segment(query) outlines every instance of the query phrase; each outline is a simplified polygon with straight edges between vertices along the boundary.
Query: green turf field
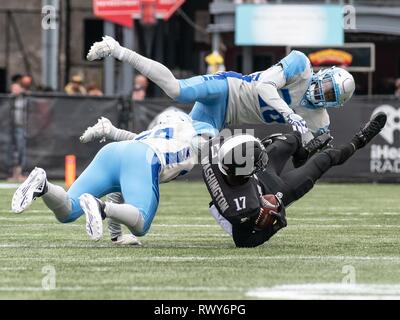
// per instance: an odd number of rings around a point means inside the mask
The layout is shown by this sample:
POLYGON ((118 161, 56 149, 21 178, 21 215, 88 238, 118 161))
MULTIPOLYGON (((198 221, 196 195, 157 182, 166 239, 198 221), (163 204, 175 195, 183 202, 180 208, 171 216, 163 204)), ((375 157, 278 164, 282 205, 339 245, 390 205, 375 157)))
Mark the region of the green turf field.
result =
POLYGON ((103 239, 96 243, 90 241, 84 229, 84 219, 65 225, 58 223, 40 199, 28 211, 19 215, 12 214, 9 208, 13 189, 0 189, 0 299, 9 299, 207 299, 302 298, 373 297, 400 298, 400 185, 358 185, 320 184, 304 198, 287 210, 288 226, 262 246, 252 249, 236 249, 231 239, 214 221, 207 209, 209 198, 202 183, 175 182, 161 186, 161 201, 158 213, 148 234, 142 238, 143 247, 123 248, 113 246, 105 233, 103 239), (55 290, 43 290, 42 281, 47 284, 48 274, 41 272, 55 268, 55 290), (341 285, 344 278, 346 283, 356 281, 356 285, 341 285))

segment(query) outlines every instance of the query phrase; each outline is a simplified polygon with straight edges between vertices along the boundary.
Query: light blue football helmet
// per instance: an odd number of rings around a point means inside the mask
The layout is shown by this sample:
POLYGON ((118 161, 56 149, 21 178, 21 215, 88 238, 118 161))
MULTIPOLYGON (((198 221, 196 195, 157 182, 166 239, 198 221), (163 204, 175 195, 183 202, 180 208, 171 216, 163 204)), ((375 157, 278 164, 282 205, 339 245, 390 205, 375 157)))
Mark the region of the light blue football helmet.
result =
POLYGON ((308 89, 307 90, 305 95, 310 104, 318 108, 322 107, 329 108, 335 108, 343 106, 353 95, 355 88, 355 84, 353 76, 349 72, 342 68, 336 67, 333 67, 321 70, 317 73, 313 75, 308 89))

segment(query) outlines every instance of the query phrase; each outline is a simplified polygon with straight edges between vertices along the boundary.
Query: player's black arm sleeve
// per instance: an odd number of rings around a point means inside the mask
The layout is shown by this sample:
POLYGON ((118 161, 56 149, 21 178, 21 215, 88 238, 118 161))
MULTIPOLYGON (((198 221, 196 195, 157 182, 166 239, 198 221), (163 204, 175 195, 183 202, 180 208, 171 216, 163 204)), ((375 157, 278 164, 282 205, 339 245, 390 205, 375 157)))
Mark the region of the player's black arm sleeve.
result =
POLYGON ((270 239, 276 232, 272 226, 266 230, 256 231, 252 227, 237 225, 232 225, 232 234, 234 242, 237 247, 256 247, 262 244, 270 239))

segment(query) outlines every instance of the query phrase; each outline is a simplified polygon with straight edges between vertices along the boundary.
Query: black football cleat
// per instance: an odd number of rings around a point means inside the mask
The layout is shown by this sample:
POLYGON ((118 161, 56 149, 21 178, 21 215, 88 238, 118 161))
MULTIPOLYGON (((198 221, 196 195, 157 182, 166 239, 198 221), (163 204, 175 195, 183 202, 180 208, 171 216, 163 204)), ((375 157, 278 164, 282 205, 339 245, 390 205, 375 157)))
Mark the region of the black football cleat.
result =
POLYGON ((333 138, 329 133, 325 133, 316 137, 310 141, 304 146, 303 150, 305 150, 298 154, 301 154, 301 156, 293 156, 293 159, 292 159, 294 167, 297 168, 301 166, 306 163, 308 159, 309 159, 316 153, 323 150, 324 149, 329 146, 329 144, 333 139, 333 138))
POLYGON ((322 150, 326 147, 327 147, 329 143, 333 140, 333 138, 329 133, 325 133, 316 137, 307 143, 304 147, 305 149, 308 153, 308 159, 316 153, 322 150))
POLYGON ((358 149, 363 147, 367 144, 382 130, 386 123, 387 119, 387 115, 382 112, 380 112, 374 115, 373 115, 370 121, 364 125, 364 127, 356 134, 352 140, 352 142, 355 146, 358 149))

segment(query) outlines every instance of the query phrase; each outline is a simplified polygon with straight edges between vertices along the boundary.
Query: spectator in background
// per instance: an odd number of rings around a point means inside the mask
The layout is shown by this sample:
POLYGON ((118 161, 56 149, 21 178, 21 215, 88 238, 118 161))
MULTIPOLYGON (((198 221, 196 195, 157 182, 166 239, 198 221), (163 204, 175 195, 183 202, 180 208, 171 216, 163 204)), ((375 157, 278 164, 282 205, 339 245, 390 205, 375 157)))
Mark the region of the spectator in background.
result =
POLYGON ((139 74, 135 76, 134 82, 134 86, 132 94, 132 100, 137 101, 141 101, 145 99, 147 91, 148 85, 148 79, 144 76, 140 74, 139 74))
POLYGON ((28 75, 23 75, 21 79, 20 84, 24 92, 30 92, 32 86, 33 80, 32 76, 28 75))
POLYGON ((10 93, 14 95, 18 95, 22 93, 23 93, 23 89, 21 85, 21 83, 22 75, 18 74, 17 74, 13 76, 12 75, 11 82, 10 93))
POLYGON ((83 84, 83 78, 81 75, 77 74, 73 76, 72 75, 71 81, 66 85, 64 89, 67 94, 70 95, 86 95, 87 93, 87 91, 83 84))
POLYGON ((11 176, 6 180, 14 182, 23 182, 26 178, 23 174, 23 167, 25 162, 26 146, 26 137, 25 133, 26 125, 26 100, 20 95, 30 90, 32 83, 32 77, 28 75, 24 75, 16 74, 11 78, 12 84, 9 92, 17 97, 13 101, 10 130, 10 143, 8 149, 8 153, 9 157, 8 162, 11 169, 11 176))
POLYGON ((400 78, 399 78, 395 80, 395 90, 394 95, 399 98, 400 98, 400 78))
POLYGON ((93 82, 89 84, 86 89, 87 89, 87 94, 90 96, 103 96, 103 92, 99 89, 96 83, 93 82))

